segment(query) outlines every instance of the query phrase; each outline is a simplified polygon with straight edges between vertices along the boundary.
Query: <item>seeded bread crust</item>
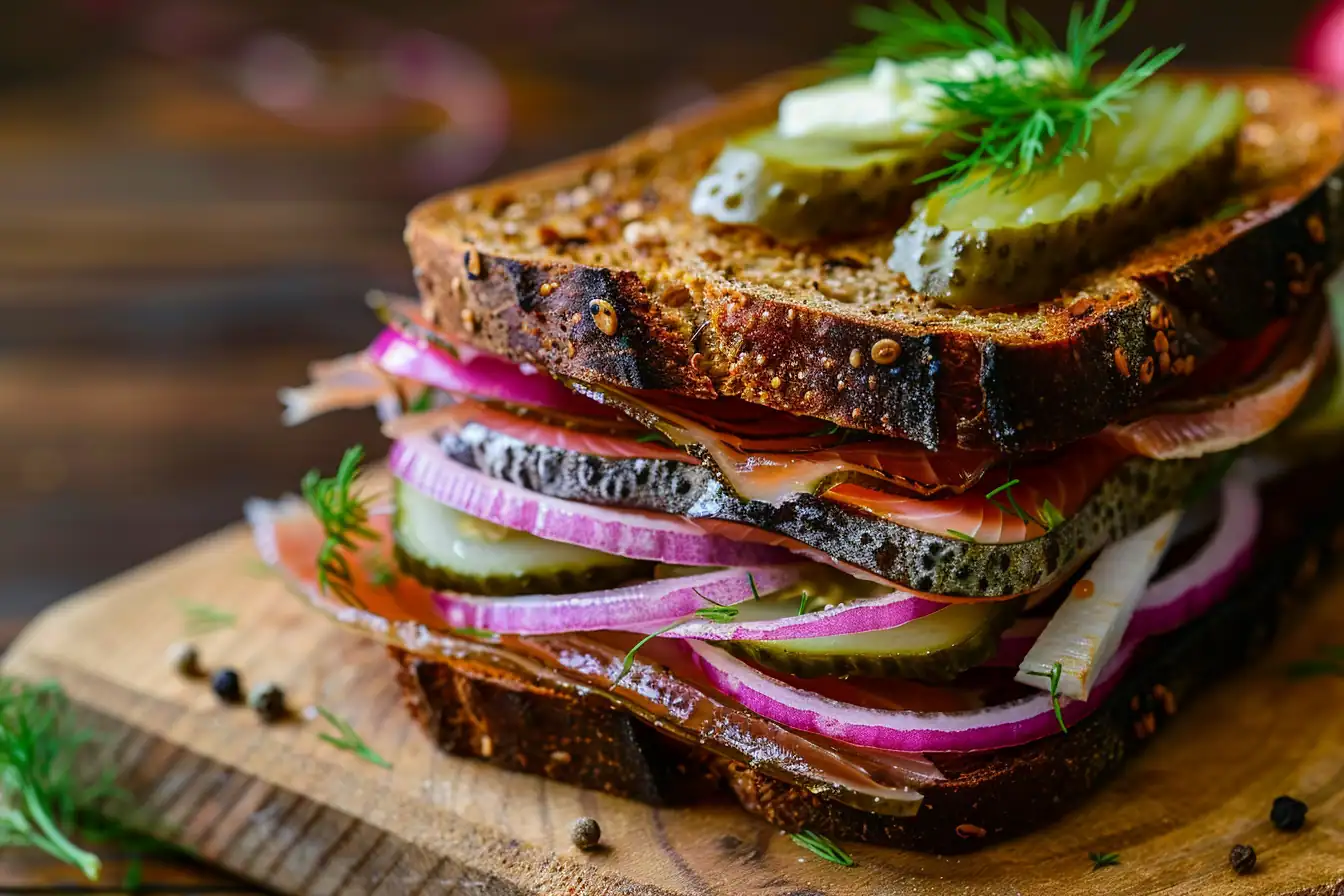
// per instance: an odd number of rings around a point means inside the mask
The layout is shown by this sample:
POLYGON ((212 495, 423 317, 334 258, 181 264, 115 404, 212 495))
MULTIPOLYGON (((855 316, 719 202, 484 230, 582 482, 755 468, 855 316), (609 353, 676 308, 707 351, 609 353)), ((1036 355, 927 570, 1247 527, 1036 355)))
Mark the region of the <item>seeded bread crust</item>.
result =
POLYGON ((1282 610, 1305 597, 1334 554, 1326 542, 1344 539, 1340 504, 1311 498, 1342 485, 1337 462, 1333 471, 1299 475, 1266 491, 1267 514, 1253 568, 1224 603, 1179 631, 1150 642, 1102 708, 1062 736, 987 754, 931 754, 946 780, 922 788, 926 801, 914 818, 895 818, 863 812, 784 782, 649 727, 593 689, 560 689, 533 681, 503 676, 497 669, 462 658, 430 661, 392 648, 406 704, 428 735, 447 752, 484 759, 495 765, 655 804, 692 804, 720 788, 733 794, 744 808, 791 832, 806 828, 839 839, 890 845, 938 853, 962 853, 1033 830, 1067 813, 1113 775, 1167 721, 1163 701, 1153 695, 1159 684, 1175 695, 1177 706, 1261 650, 1273 638, 1282 610))
POLYGON ((1242 135, 1237 180, 1242 210, 1169 235, 1128 257, 1113 270, 1090 274, 1036 305, 985 313, 953 309, 920 296, 885 265, 898 221, 885 222, 869 237, 802 245, 783 244, 752 228, 724 226, 688 213, 688 193, 730 134, 771 121, 779 97, 808 76, 790 73, 745 89, 708 112, 659 126, 608 149, 504 180, 434 198, 412 211, 405 232, 426 314, 437 326, 489 351, 591 383, 670 391, 703 399, 726 395, 872 432, 913 439, 931 448, 957 446, 1018 451, 1047 449, 1083 437, 1155 400, 1233 339, 1245 338, 1318 296, 1324 279, 1344 258, 1344 99, 1289 76, 1241 74, 1206 78, 1247 88, 1252 117, 1242 135))

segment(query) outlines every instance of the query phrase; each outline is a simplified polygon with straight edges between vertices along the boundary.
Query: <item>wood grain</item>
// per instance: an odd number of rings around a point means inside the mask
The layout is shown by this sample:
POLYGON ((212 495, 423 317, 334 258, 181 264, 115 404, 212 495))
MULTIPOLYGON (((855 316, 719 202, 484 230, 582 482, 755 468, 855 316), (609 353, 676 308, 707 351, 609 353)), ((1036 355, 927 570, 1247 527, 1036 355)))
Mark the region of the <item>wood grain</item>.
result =
POLYGON ((1291 625, 1264 663, 1215 689, 1194 705, 1087 808, 1034 835, 975 855, 950 859, 859 846, 855 869, 832 867, 800 851, 785 837, 725 802, 661 810, 440 754, 413 728, 397 701, 391 665, 379 645, 352 635, 312 613, 275 580, 258 576, 248 536, 232 528, 58 606, 22 635, 3 665, 8 673, 63 682, 83 722, 106 736, 98 761, 112 766, 166 836, 236 874, 286 893, 683 894, 849 894, 874 892, 992 894, 1214 894, 1228 896, 1344 895, 1344 679, 1285 680, 1281 664, 1332 639, 1344 625, 1344 586, 1336 584, 1291 625), (344 716, 394 767, 388 772, 320 741, 323 723, 300 720, 267 728, 245 710, 220 707, 206 686, 169 673, 163 651, 183 635, 182 600, 206 602, 238 613, 236 627, 198 639, 207 665, 235 665, 247 679, 283 681, 296 705, 321 704, 344 716), (1293 792, 1311 805, 1309 826, 1296 835, 1273 831, 1266 817, 1274 795, 1293 792), (567 843, 566 824, 578 815, 595 815, 603 824, 606 851, 579 854, 567 843), (1236 842, 1255 845, 1261 870, 1241 879, 1227 869, 1227 850, 1236 842), (1088 851, 1119 851, 1122 865, 1092 873, 1088 851))

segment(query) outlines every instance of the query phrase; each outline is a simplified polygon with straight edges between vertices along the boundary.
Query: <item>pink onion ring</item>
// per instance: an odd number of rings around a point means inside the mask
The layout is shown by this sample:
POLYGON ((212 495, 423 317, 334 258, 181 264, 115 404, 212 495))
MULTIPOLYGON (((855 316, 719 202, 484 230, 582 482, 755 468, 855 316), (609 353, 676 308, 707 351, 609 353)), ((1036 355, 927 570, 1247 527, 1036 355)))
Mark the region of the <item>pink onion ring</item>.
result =
POLYGON ((798 564, 750 569, 735 568, 679 577, 647 581, 602 591, 557 595, 537 595, 497 598, 448 593, 436 593, 432 599, 450 628, 478 628, 501 634, 534 635, 606 630, 664 623, 692 615, 695 610, 715 604, 726 606, 753 599, 752 582, 761 594, 787 587, 798 580, 804 567, 798 564))
MULTIPOLYGON (((787 684, 716 648, 691 641, 689 645, 703 673, 714 686, 757 714, 783 725, 853 745, 899 752, 972 752, 999 749, 1035 741, 1060 731, 1050 695, 1041 691, 1011 702, 964 712, 940 713, 877 709, 839 701, 787 684)), ((1131 658, 1135 643, 1125 642, 1102 673, 1087 701, 1060 698, 1061 711, 1067 724, 1074 724, 1093 712, 1112 689, 1131 658)))
POLYGON ((712 535, 685 518, 666 514, 601 507, 545 496, 493 478, 450 459, 429 439, 418 435, 394 442, 388 461, 393 474, 436 501, 464 513, 512 529, 523 531, 549 540, 578 545, 622 557, 693 566, 752 566, 796 562, 797 558, 779 548, 712 535))
POLYGON ((366 355, 387 374, 412 380, 450 392, 602 419, 616 419, 622 416, 615 411, 576 394, 549 376, 528 365, 519 365, 491 355, 475 352, 456 357, 423 341, 416 341, 390 327, 383 330, 367 350, 366 355))
POLYGON ((734 640, 765 641, 842 636, 896 628, 940 610, 947 609, 948 604, 925 599, 903 591, 894 591, 881 596, 855 600, 803 615, 793 615, 775 619, 720 623, 694 620, 664 633, 660 637, 713 641, 734 640))

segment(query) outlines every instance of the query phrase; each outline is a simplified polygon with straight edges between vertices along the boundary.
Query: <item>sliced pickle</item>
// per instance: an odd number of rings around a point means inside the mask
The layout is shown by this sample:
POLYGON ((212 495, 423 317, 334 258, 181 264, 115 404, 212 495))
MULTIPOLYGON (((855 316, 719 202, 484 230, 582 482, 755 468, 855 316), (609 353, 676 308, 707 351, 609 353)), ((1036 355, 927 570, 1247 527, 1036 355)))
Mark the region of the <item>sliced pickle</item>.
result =
POLYGON ((1215 93, 1203 83, 1180 86, 1157 80, 1141 90, 1119 122, 1100 121, 1085 154, 1072 156, 1058 168, 1021 184, 1005 187, 1003 176, 970 174, 970 188, 955 184, 939 189, 916 204, 916 217, 897 234, 889 267, 907 277, 914 289, 952 304, 981 308, 1047 299, 1074 276, 1115 259, 1170 227, 1186 222, 1213 208, 1231 186, 1238 134, 1245 114, 1241 93, 1231 88, 1215 93))
MULTIPOLYGON (((892 629, 842 636, 772 641, 743 641, 719 642, 721 647, 770 669, 801 677, 844 676, 907 678, 941 683, 994 656, 1001 635, 1017 616, 1023 602, 1017 600, 949 605, 931 614, 892 629)), ((798 597, 741 603, 736 621, 778 618, 798 613, 798 597)), ((808 611, 815 611, 835 600, 809 600, 808 611)))
POLYGON ((903 216, 922 190, 913 181, 942 163, 939 152, 920 143, 886 147, 857 145, 841 139, 818 137, 783 137, 773 128, 752 132, 729 141, 709 171, 698 183, 691 198, 692 213, 708 216, 725 223, 755 225, 780 238, 795 239, 851 233, 903 216))
POLYGON ((496 596, 542 593, 557 594, 600 589, 631 580, 651 577, 654 565, 545 539, 492 524, 447 507, 400 481, 396 482, 395 540, 397 561, 405 573, 435 589, 496 596))

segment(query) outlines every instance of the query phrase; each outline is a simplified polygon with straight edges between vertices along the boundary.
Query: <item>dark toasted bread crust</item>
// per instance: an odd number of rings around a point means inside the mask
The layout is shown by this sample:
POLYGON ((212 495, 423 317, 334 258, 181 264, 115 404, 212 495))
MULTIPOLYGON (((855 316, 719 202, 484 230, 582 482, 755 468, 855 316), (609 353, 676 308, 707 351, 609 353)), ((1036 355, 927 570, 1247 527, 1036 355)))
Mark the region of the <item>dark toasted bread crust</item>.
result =
POLYGON ((1255 566, 1224 603, 1180 631, 1149 642, 1104 706, 1065 735, 990 754, 931 755, 947 780, 923 788, 925 803, 913 818, 893 818, 853 809, 655 731, 592 691, 579 695, 512 678, 466 660, 429 661, 392 649, 409 710, 437 743, 450 752, 486 759, 496 765, 654 803, 689 803, 720 785, 733 793, 744 807, 786 830, 810 829, 838 838, 944 853, 966 852, 1041 826, 1067 812, 1112 775, 1152 732, 1143 724, 1149 716, 1160 730, 1167 720, 1152 690, 1161 683, 1181 702, 1258 651, 1272 638, 1287 598, 1301 598, 1332 552, 1323 543, 1344 535, 1338 503, 1309 499, 1324 487, 1339 487, 1340 474, 1311 472, 1272 487, 1255 566), (984 836, 966 834, 983 828, 984 836))
POLYGON ((1253 89, 1254 118, 1243 134, 1238 179, 1247 210, 1173 235, 1133 254, 1114 270, 1087 276, 1064 293, 1010 314, 956 312, 915 295, 884 266, 894 226, 872 237, 799 247, 782 245, 750 228, 727 228, 689 215, 684 197, 728 133, 769 120, 779 96, 798 80, 792 74, 745 90, 703 116, 659 127, 607 150, 523 176, 433 199, 411 212, 406 233, 426 313, 437 325, 490 351, 580 380, 702 397, 727 395, 933 446, 997 447, 1012 451, 1044 449, 1075 440, 1154 400, 1179 380, 1186 364, 1200 365, 1233 339, 1247 336, 1318 295, 1324 277, 1344 260, 1344 99, 1285 75, 1218 77, 1253 89), (622 227, 620 209, 633 203, 642 209, 634 223, 654 235, 650 246, 622 227), (901 347, 897 361, 879 365, 872 349, 881 340, 893 340, 901 347), (609 306, 615 326, 605 333, 591 311, 609 306), (1166 365, 1155 345, 1159 331, 1171 347, 1166 365))

